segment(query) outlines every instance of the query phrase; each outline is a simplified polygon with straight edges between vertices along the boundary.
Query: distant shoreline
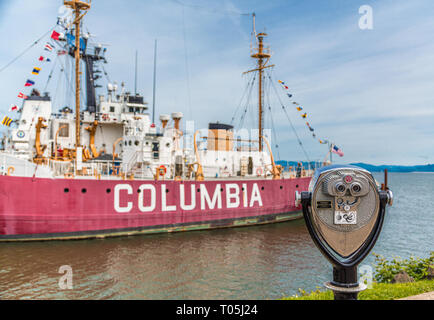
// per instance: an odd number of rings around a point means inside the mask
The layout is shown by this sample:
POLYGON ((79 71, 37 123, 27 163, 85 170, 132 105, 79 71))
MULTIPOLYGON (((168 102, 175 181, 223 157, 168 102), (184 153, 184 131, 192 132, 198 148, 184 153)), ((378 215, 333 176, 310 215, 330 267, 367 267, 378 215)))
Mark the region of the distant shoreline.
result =
MULTIPOLYGON (((434 173, 434 164, 420 165, 411 166, 391 165, 375 165, 364 163, 351 163, 350 165, 358 166, 367 170, 371 172, 384 172, 385 168, 390 172, 413 173, 434 173)), ((296 168, 298 163, 299 162, 293 161, 287 161, 283 160, 281 161, 276 161, 276 164, 281 165, 285 168, 290 167, 296 168)), ((304 167, 307 168, 308 166, 312 168, 316 168, 319 162, 302 162, 304 167)))

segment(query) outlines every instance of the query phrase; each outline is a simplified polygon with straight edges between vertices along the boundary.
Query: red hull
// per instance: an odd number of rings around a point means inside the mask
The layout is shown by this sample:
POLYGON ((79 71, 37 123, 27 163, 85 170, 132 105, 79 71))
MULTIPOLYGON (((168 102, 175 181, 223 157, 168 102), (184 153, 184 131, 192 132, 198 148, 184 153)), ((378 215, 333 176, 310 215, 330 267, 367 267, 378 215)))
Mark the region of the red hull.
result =
POLYGON ((166 232, 258 224, 287 220, 300 217, 300 208, 294 207, 295 190, 303 191, 307 189, 310 178, 276 180, 196 181, 127 181, 29 178, 25 177, 0 176, 0 240, 36 240, 81 238, 135 234, 139 233, 166 232))

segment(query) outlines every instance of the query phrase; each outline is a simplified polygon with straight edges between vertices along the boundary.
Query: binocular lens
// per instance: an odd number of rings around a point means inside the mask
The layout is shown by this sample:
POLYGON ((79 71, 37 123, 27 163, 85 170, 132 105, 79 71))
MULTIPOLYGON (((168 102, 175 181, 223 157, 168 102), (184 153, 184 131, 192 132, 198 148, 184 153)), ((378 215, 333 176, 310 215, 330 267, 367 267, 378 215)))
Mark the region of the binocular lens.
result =
POLYGON ((341 193, 346 191, 346 187, 345 185, 341 183, 337 183, 336 186, 336 188, 337 192, 341 193))
POLYGON ((351 190, 356 193, 360 192, 361 190, 361 186, 358 184, 354 184, 351 186, 351 190))

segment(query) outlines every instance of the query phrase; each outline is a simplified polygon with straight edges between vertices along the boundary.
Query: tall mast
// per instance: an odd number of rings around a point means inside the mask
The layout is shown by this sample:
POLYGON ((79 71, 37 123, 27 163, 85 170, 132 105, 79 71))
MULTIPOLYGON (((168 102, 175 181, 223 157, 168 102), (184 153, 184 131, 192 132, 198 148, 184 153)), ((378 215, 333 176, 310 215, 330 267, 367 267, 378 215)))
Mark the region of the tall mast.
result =
POLYGON ((252 34, 254 37, 253 52, 251 55, 252 58, 257 59, 257 68, 246 72, 245 73, 258 71, 259 78, 258 85, 258 119, 259 141, 259 151, 263 151, 263 93, 263 70, 270 67, 272 67, 275 65, 267 65, 268 62, 271 56, 270 50, 264 47, 263 39, 268 35, 266 33, 262 33, 256 34, 255 18, 255 14, 253 12, 253 30, 252 34))
POLYGON ((73 23, 75 27, 75 79, 76 89, 75 96, 76 104, 75 108, 76 114, 76 158, 77 156, 77 148, 81 146, 80 131, 80 74, 81 76, 80 67, 80 24, 82 19, 87 12, 90 8, 90 1, 88 2, 81 1, 75 0, 71 0, 67 1, 65 0, 63 5, 70 7, 74 11, 75 17, 73 23))
POLYGON ((135 58, 135 95, 137 95, 137 64, 138 52, 136 49, 135 58))
POLYGON ((156 75, 157 51, 157 39, 155 39, 154 52, 154 64, 153 83, 153 106, 152 119, 152 123, 155 123, 155 108, 156 90, 156 75))

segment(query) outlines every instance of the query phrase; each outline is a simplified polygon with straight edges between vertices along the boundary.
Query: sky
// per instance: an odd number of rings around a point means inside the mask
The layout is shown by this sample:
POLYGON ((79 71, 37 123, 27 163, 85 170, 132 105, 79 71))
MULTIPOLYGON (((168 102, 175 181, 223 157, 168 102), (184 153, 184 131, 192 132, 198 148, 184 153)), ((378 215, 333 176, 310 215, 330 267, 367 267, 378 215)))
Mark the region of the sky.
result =
MULTIPOLYGON (((134 59, 138 51, 138 90, 152 106, 154 40, 158 40, 157 53, 156 115, 182 111, 186 120, 194 119, 196 128, 206 128, 209 122, 230 123, 235 112, 240 116, 246 104, 241 99, 249 78, 244 72, 254 68, 255 62, 250 56, 252 13, 256 12, 256 32, 265 31, 268 35, 265 40, 272 50, 272 75, 279 99, 271 87, 265 116, 265 128, 274 128, 276 135, 272 135, 275 157, 283 160, 307 160, 281 107, 279 98, 283 103, 310 160, 322 160, 328 149, 313 138, 292 102, 299 102, 308 114, 308 120, 318 137, 332 141, 344 151, 345 157, 334 156, 335 162, 410 165, 434 163, 434 42, 432 38, 434 33, 434 1, 430 0, 350 0, 277 0, 271 1, 237 0, 132 0, 128 1, 94 0, 90 12, 85 16, 84 28, 92 34, 92 41, 107 48, 105 68, 111 81, 124 82, 127 90, 134 91, 134 59), (372 29, 361 29, 359 8, 364 5, 371 6, 373 19, 372 29), (293 97, 290 101, 277 82, 278 78, 286 82, 293 97)), ((55 25, 62 1, 0 0, 0 38, 4 40, 0 50, 0 70, 55 25)), ((19 103, 18 92, 30 93, 24 85, 43 50, 48 35, 7 68, 0 72, 0 113, 14 117, 8 110, 11 104, 19 103)), ((65 77, 54 73, 48 88, 56 110, 71 102, 72 96, 65 77)), ((254 127, 256 119, 256 91, 254 89, 244 126, 254 127)), ((51 66, 45 64, 35 86, 42 91, 45 85, 51 66)), ((102 79, 99 94, 105 94, 106 79, 102 79)), ((65 71, 72 66, 64 61, 65 71)), ((237 117, 233 124, 241 122, 237 117)))

